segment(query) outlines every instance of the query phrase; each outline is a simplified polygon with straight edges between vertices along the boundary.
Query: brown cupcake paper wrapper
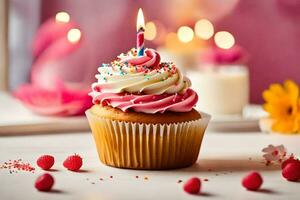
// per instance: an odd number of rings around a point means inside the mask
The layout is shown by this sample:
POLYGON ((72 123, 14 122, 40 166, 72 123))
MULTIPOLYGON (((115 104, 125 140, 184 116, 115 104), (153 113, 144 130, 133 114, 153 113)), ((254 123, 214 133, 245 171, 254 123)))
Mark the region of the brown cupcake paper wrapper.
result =
POLYGON ((121 121, 116 121, 99 117, 87 110, 86 113, 94 138, 99 156, 100 160, 105 164, 113 167, 139 169, 168 169, 186 167, 195 163, 198 157, 199 152, 204 133, 210 119, 210 116, 201 112, 202 118, 194 121, 166 124, 154 124, 136 123, 121 121))

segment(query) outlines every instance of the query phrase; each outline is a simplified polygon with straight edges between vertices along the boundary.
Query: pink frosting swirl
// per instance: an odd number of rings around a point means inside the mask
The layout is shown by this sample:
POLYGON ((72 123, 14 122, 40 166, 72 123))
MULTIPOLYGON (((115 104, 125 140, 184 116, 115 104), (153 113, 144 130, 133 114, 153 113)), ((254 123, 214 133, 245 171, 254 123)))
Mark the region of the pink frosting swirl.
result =
POLYGON ((93 103, 105 105, 120 109, 125 112, 129 110, 146 113, 163 113, 167 111, 180 112, 190 112, 198 101, 198 96, 194 90, 190 89, 190 80, 179 71, 173 63, 160 63, 160 56, 154 49, 146 49, 143 56, 137 56, 135 48, 132 50, 125 54, 121 54, 116 61, 114 61, 110 64, 104 64, 98 68, 99 74, 96 74, 97 82, 92 85, 92 91, 89 95, 93 97, 93 103))
POLYGON ((145 55, 143 56, 135 57, 131 55, 122 56, 118 57, 121 58, 120 62, 123 63, 129 63, 135 66, 141 66, 152 67, 156 67, 160 62, 160 56, 158 52, 153 49, 146 49, 145 51, 145 55))
POLYGON ((150 114, 157 113, 163 113, 166 111, 182 112, 186 112, 191 111, 194 106, 198 100, 198 96, 195 91, 191 89, 187 89, 184 94, 167 94, 153 95, 149 94, 141 95, 121 93, 103 93, 100 91, 93 91, 93 101, 96 105, 101 103, 105 105, 109 105, 115 108, 118 108, 125 112, 131 109, 137 112, 152 113, 150 114))

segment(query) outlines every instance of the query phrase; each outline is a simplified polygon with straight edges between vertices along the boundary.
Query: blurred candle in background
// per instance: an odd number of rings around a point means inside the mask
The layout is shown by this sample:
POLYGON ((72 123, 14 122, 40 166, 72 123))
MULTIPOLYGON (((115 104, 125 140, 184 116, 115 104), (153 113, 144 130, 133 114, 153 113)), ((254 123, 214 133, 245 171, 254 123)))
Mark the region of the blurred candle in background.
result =
POLYGON ((226 115, 234 115, 241 116, 244 108, 249 103, 249 74, 248 69, 245 65, 245 57, 246 55, 239 46, 235 45, 235 40, 233 35, 226 31, 216 32, 214 37, 215 45, 205 50, 202 54, 202 56, 198 65, 198 69, 194 71, 188 71, 187 75, 192 81, 192 86, 201 96, 201 102, 200 100, 196 107, 211 114, 216 118, 226 115))
POLYGON ((239 65, 227 65, 229 64, 212 67, 208 67, 204 68, 198 71, 188 71, 187 76, 191 79, 192 83, 192 88, 200 95, 201 101, 198 101, 197 108, 212 114, 212 118, 225 115, 236 115, 241 116, 244 108, 248 103, 249 97, 249 79, 248 70, 246 67, 239 65))

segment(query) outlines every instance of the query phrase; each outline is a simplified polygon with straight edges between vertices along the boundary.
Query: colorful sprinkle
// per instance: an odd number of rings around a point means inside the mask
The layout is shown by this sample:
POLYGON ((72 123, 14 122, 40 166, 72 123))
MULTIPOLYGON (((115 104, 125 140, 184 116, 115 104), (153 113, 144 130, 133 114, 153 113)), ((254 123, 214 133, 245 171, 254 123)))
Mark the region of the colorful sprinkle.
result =
POLYGON ((0 169, 9 169, 9 173, 11 174, 13 173, 17 173, 17 171, 25 171, 34 173, 35 169, 35 168, 28 163, 24 163, 21 158, 16 160, 9 160, 8 162, 4 162, 1 166, 0 164, 0 169))

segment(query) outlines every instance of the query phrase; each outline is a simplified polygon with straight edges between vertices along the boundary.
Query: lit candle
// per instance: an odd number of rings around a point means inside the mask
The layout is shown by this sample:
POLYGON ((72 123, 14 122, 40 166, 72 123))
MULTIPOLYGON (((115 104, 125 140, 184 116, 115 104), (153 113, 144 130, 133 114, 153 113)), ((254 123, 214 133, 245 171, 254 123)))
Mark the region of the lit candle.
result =
POLYGON ((139 56, 143 56, 144 54, 144 39, 145 25, 143 13, 141 7, 138 12, 137 21, 137 55, 139 56))

